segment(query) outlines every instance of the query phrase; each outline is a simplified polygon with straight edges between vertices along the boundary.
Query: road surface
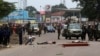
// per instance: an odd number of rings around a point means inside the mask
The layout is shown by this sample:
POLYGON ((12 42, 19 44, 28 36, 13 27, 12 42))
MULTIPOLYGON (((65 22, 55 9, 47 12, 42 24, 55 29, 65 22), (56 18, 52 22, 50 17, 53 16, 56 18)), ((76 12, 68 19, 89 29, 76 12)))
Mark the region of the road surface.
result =
POLYGON ((58 44, 70 42, 73 40, 65 40, 63 36, 62 38, 62 35, 60 40, 57 40, 57 33, 46 33, 48 34, 44 34, 40 37, 36 36, 36 40, 34 41, 33 45, 16 45, 11 47, 13 48, 3 49, 5 50, 0 50, 0 56, 100 56, 100 42, 90 41, 89 42, 90 46, 78 47, 65 47, 65 48, 58 44), (55 41, 58 43, 54 45, 55 44, 42 45, 38 45, 35 43, 40 42, 44 42, 45 41, 55 41))

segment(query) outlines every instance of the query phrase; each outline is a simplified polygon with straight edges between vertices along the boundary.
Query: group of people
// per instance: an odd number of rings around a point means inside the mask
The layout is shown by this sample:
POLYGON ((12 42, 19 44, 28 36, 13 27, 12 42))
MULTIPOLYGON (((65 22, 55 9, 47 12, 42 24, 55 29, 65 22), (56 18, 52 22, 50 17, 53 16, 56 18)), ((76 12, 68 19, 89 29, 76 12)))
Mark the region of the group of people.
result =
POLYGON ((0 44, 5 45, 3 46, 7 46, 10 42, 10 36, 12 35, 12 31, 10 27, 6 24, 2 24, 4 25, 0 26, 0 44))
POLYGON ((94 24, 94 25, 89 24, 88 26, 82 25, 82 31, 83 29, 82 34, 82 40, 85 40, 86 38, 86 33, 88 36, 89 41, 95 40, 96 41, 97 41, 99 37, 98 34, 98 24, 94 24))
POLYGON ((3 45, 5 47, 9 46, 11 37, 13 34, 17 34, 18 36, 19 41, 18 39, 18 41, 21 46, 23 43, 23 34, 25 31, 24 25, 23 27, 21 24, 19 24, 15 26, 15 24, 9 23, 8 24, 4 24, 0 26, 0 45, 3 45))
MULTIPOLYGON (((95 24, 87 24, 89 25, 82 24, 82 31, 81 40, 86 40, 86 35, 88 35, 88 40, 91 41, 95 40, 96 42, 100 37, 100 36, 98 32, 99 32, 98 29, 98 25, 100 24, 96 23, 97 24, 93 23, 95 24)), ((60 37, 62 29, 62 25, 60 24, 58 24, 57 27, 58 39, 60 39, 60 37)), ((78 38, 77 37, 77 39, 78 39, 78 38)))
MULTIPOLYGON (((0 45, 8 46, 10 42, 10 38, 13 33, 17 34, 18 35, 18 42, 19 42, 19 45, 22 45, 23 44, 23 35, 24 33, 27 32, 27 34, 29 38, 25 44, 28 44, 28 42, 31 42, 32 43, 32 41, 30 40, 32 38, 32 36, 34 36, 34 33, 33 32, 34 32, 34 27, 32 29, 30 29, 30 22, 28 22, 27 24, 24 25, 24 26, 20 24, 17 24, 17 25, 16 24, 8 23, 8 24, 4 24, 2 26, 0 26, 0 45), (16 26, 15 26, 16 25, 16 26), (31 38, 30 37, 31 37, 31 38)), ((46 26, 43 27, 43 25, 40 24, 38 26, 39 27, 39 32, 38 32, 39 38, 41 35, 42 34, 42 30, 44 30, 44 35, 46 33, 46 30, 47 30, 46 26)), ((58 30, 58 39, 60 39, 59 36, 60 35, 60 30, 58 30)), ((56 28, 61 29, 59 27, 56 28)), ((35 39, 34 37, 33 39, 35 39)))
MULTIPOLYGON (((17 28, 13 30, 13 26, 10 24, 4 24, 1 26, 0 27, 0 44, 4 45, 5 46, 9 45, 10 41, 10 37, 13 33, 14 31, 18 36, 19 40, 19 44, 22 45, 23 43, 23 33, 27 32, 29 36, 29 40, 24 44, 28 44, 28 42, 31 42, 32 43, 31 39, 34 34, 34 32, 32 35, 32 31, 34 31, 34 26, 30 31, 30 23, 27 23, 25 26, 21 25, 20 24, 15 27, 17 28)), ((87 25, 89 26, 82 25, 82 34, 81 39, 84 40, 86 39, 86 34, 88 34, 88 39, 91 40, 96 40, 96 42, 98 38, 97 33, 98 29, 97 28, 98 24, 94 25, 87 25)), ((57 24, 55 28, 56 28, 58 35, 56 36, 58 36, 57 38, 59 41, 61 33, 62 29, 62 24, 57 24)), ((47 29, 45 24, 44 27, 41 25, 37 26, 39 27, 39 33, 38 31, 39 38, 41 36, 42 32, 42 30, 44 30, 44 34, 45 34, 47 29)), ((33 39, 35 39, 34 37, 33 39)))

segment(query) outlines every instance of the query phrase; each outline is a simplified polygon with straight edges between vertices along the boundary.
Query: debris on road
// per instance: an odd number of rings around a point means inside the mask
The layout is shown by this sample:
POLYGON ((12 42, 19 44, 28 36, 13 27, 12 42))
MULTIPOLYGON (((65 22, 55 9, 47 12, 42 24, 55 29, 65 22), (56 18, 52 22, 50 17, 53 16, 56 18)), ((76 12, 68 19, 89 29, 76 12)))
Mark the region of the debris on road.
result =
POLYGON ((72 46, 70 47, 79 46, 89 46, 88 42, 78 41, 79 40, 75 41, 77 40, 70 42, 71 43, 61 44, 63 47, 69 47, 72 46))

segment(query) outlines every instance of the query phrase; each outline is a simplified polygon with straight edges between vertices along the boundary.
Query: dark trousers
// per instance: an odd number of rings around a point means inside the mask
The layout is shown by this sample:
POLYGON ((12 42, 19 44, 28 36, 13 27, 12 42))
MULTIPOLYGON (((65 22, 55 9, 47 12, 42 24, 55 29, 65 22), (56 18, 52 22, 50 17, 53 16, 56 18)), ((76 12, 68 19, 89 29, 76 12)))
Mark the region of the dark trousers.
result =
POLYGON ((7 38, 7 42, 9 45, 10 41, 10 36, 8 36, 7 38))
POLYGON ((19 44, 22 45, 23 43, 22 35, 19 35, 19 44))
POLYGON ((46 34, 46 30, 44 30, 44 34, 46 34))
POLYGON ((7 38, 8 40, 7 36, 4 36, 3 41, 3 45, 7 46, 7 38))
POLYGON ((60 29, 58 29, 58 39, 60 39, 60 33, 61 33, 60 29))
POLYGON ((99 30, 94 30, 93 37, 94 35, 94 40, 97 41, 99 37, 98 34, 99 36, 98 31, 99 30))
POLYGON ((41 35, 41 31, 39 31, 38 35, 39 33, 39 38, 41 35))
POLYGON ((93 34, 89 33, 88 34, 88 38, 90 41, 93 40, 93 34))
POLYGON ((83 33, 81 37, 82 40, 85 40, 86 38, 86 33, 83 33))
POLYGON ((3 44, 3 36, 0 36, 0 44, 3 44))
POLYGON ((60 39, 60 33, 58 33, 58 39, 60 39))
POLYGON ((85 40, 86 36, 84 33, 81 37, 82 40, 85 40))

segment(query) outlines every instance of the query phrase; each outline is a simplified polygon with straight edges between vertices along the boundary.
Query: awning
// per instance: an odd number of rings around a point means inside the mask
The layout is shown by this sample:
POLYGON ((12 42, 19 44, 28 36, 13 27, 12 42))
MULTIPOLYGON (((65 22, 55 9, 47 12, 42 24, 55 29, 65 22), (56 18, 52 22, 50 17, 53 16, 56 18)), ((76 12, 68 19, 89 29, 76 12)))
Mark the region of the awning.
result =
POLYGON ((36 20, 16 20, 15 23, 21 24, 30 22, 31 23, 33 24, 36 23, 36 20))

